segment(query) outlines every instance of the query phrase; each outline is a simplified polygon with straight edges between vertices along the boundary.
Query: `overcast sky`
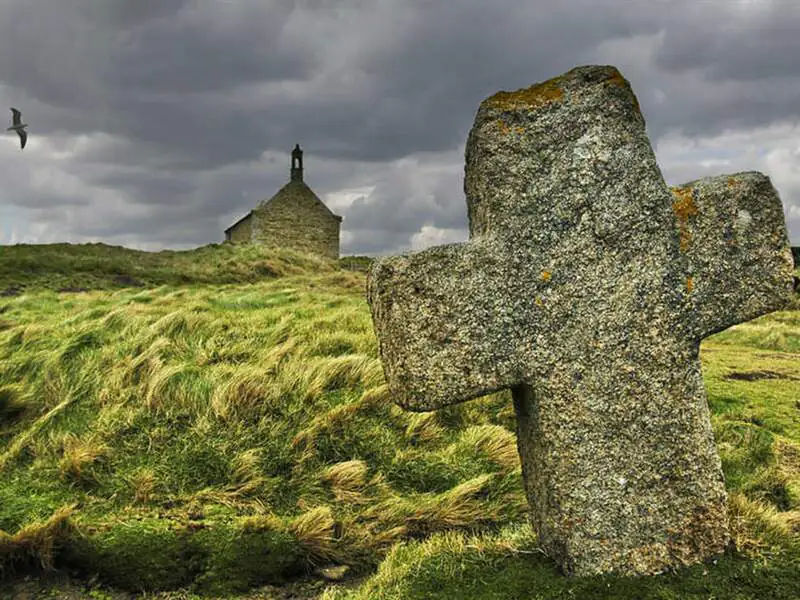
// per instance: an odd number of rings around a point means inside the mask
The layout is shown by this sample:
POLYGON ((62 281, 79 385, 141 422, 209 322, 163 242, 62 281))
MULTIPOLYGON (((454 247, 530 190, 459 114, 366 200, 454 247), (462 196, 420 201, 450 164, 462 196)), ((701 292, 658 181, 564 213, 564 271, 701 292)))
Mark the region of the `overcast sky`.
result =
POLYGON ((289 181, 290 151, 299 142, 304 151, 305 180, 333 212, 343 216, 341 254, 390 254, 469 239, 463 186, 464 146, 479 103, 497 91, 518 89, 561 74, 580 64, 612 64, 630 81, 642 107, 650 139, 669 186, 705 176, 755 169, 768 175, 779 192, 793 245, 800 245, 800 0, 0 0, 0 111, 10 123, 10 105, 20 109, 30 130, 24 151, 13 131, 0 136, 0 243, 102 242, 146 250, 185 249, 223 240, 223 230, 289 181))

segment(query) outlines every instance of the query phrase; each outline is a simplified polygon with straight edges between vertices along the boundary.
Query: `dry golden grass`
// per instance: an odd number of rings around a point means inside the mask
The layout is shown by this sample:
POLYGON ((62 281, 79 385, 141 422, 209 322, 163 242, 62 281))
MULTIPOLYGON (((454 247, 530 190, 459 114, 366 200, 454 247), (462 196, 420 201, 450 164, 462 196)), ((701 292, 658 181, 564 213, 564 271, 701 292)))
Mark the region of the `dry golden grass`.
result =
POLYGON ((406 524, 410 527, 426 533, 448 529, 473 526, 482 522, 490 521, 494 519, 480 497, 485 492, 495 476, 491 474, 485 474, 463 483, 439 495, 427 498, 416 504, 411 514, 406 517, 406 524))
POLYGON ((408 424, 406 428, 405 435, 409 441, 431 442, 442 438, 445 430, 439 423, 435 412, 424 412, 420 413, 408 413, 407 418, 408 424))
POLYGON ((387 386, 384 384, 365 391, 357 401, 339 405, 332 408, 325 413, 314 418, 309 425, 295 434, 291 441, 292 447, 305 451, 301 461, 305 460, 314 455, 315 448, 314 443, 316 437, 331 428, 345 425, 358 413, 370 411, 376 408, 388 406, 390 411, 397 413, 400 409, 391 404, 387 386))
POLYGON ((95 482, 92 467, 102 462, 109 456, 110 448, 96 435, 90 434, 83 438, 78 437, 71 433, 67 433, 62 436, 60 445, 62 449, 62 456, 58 462, 59 474, 65 481, 77 483, 90 483, 95 482))
POLYGON ((214 415, 223 421, 243 419, 250 415, 257 414, 277 407, 275 403, 280 397, 281 390, 274 380, 274 371, 259 365, 241 365, 234 370, 214 388, 212 394, 211 405, 214 415))
POLYGON ((319 506, 309 510, 293 520, 289 527, 289 531, 294 535, 300 545, 307 553, 309 562, 315 566, 329 561, 336 561, 342 558, 342 551, 337 549, 337 545, 334 533, 335 520, 331 508, 327 506, 319 506))
POLYGON ((171 345, 170 339, 162 337, 156 338, 136 344, 138 351, 134 350, 135 355, 133 358, 125 357, 122 362, 123 382, 127 385, 137 385, 152 378, 164 365, 166 358, 166 352, 171 345))
POLYGON ((351 354, 343 356, 329 357, 320 360, 312 365, 313 377, 308 389, 308 397, 315 398, 330 389, 346 389, 362 387, 368 387, 372 384, 375 377, 375 372, 380 370, 380 361, 373 357, 360 354, 351 354))
POLYGON ((243 531, 284 531, 286 528, 282 520, 274 514, 268 513, 257 515, 243 518, 241 522, 243 531))
POLYGON ((13 568, 20 564, 29 564, 35 561, 43 570, 49 570, 53 568, 54 553, 64 544, 68 542, 75 531, 70 519, 77 506, 73 504, 62 507, 55 511, 52 516, 43 522, 37 521, 22 528, 15 535, 10 535, 0 532, 0 565, 13 568))
POLYGON ((339 501, 354 504, 361 504, 369 500, 363 493, 368 466, 363 460, 351 460, 335 464, 326 469, 321 478, 330 484, 335 497, 339 501))
POLYGON ((236 455, 231 462, 232 471, 230 479, 231 483, 230 487, 241 495, 244 496, 257 492, 266 480, 261 465, 260 450, 257 448, 252 448, 236 455))
POLYGON ((467 428, 461 435, 458 441, 476 448, 485 453, 489 459, 499 466, 505 471, 509 471, 520 468, 520 460, 517 445, 516 435, 501 426, 495 425, 478 425, 467 428))
POLYGON ((151 468, 143 467, 138 469, 130 479, 130 485, 133 491, 134 502, 141 504, 145 504, 149 502, 153 499, 156 488, 156 472, 151 468))
MULTIPOLYGON (((792 539, 792 527, 796 518, 796 514, 779 513, 774 506, 762 501, 749 499, 743 494, 735 492, 728 495, 729 519, 731 536, 738 551, 750 557, 763 559, 786 551, 786 541, 792 539)), ((800 544, 800 540, 795 539, 795 544, 800 544)))

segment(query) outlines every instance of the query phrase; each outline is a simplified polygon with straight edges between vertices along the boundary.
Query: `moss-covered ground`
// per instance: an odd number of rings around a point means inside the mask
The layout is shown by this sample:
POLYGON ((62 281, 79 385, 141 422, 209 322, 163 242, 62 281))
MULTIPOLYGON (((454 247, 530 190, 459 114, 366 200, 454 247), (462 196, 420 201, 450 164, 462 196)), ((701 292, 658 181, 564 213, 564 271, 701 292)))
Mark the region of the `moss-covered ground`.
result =
POLYGON ((717 442, 726 475, 736 547, 713 563, 649 578, 564 578, 536 548, 535 537, 527 525, 510 398, 507 391, 434 413, 409 413, 396 406, 387 393, 364 291, 365 257, 332 262, 292 253, 221 244, 184 252, 142 253, 107 245, 0 246, 0 590, 27 590, 36 585, 41 597, 92 598, 288 597, 316 597, 329 598, 799 598, 800 590, 800 305, 730 329, 703 342, 701 356, 717 442), (350 586, 327 584, 319 569, 344 565, 350 586))

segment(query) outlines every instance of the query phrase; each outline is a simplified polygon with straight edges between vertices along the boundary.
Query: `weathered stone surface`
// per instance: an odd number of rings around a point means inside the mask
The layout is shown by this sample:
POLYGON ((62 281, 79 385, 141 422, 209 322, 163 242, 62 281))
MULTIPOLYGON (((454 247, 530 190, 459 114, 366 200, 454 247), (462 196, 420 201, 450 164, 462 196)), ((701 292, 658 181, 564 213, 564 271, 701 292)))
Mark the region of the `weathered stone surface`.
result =
POLYGON ((471 240, 377 261, 368 275, 367 292, 387 382, 396 401, 405 408, 425 412, 511 387, 518 420, 518 443, 526 489, 541 546, 568 573, 648 574, 700 560, 723 550, 729 540, 723 475, 714 443, 698 355, 701 339, 733 325, 787 306, 791 300, 792 262, 780 199, 766 176, 753 172, 704 179, 671 189, 665 185, 646 134, 644 120, 629 84, 614 67, 587 66, 524 90, 498 93, 482 102, 467 142, 465 181, 471 240))

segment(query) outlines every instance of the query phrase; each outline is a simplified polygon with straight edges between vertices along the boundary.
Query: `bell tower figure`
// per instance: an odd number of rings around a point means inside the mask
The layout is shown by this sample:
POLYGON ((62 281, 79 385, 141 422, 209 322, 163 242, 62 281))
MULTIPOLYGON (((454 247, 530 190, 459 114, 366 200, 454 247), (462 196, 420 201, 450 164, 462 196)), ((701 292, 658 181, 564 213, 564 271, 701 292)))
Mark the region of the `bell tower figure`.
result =
POLYGON ((302 159, 303 152, 297 143, 291 154, 291 164, 290 181, 303 181, 303 168, 302 164, 303 158, 302 159))

